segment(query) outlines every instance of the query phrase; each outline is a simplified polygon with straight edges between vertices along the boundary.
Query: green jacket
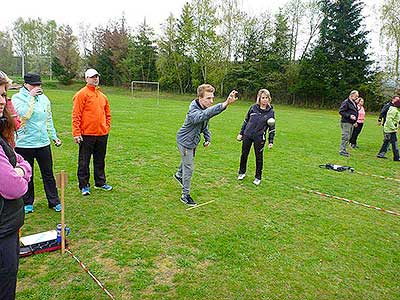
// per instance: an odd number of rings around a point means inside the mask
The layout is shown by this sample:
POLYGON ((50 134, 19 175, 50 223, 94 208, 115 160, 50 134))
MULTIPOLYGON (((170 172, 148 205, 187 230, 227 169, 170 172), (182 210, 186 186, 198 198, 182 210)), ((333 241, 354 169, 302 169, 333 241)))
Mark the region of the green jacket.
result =
POLYGON ((397 131, 400 120, 400 113, 397 107, 393 106, 391 106, 388 111, 386 118, 386 120, 384 126, 384 132, 387 133, 392 133, 397 131))

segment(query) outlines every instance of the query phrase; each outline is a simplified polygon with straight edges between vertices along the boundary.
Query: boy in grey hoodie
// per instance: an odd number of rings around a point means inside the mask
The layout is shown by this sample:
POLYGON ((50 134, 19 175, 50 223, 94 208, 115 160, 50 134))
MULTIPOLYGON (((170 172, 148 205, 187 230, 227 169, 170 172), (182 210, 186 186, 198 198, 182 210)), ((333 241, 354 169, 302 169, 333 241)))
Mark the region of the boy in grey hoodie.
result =
POLYGON ((193 174, 194 166, 194 160, 195 150, 200 141, 200 134, 203 133, 205 140, 203 144, 204 147, 209 147, 211 140, 211 135, 208 126, 209 119, 219 114, 226 109, 227 106, 236 101, 237 90, 231 91, 227 99, 222 103, 212 106, 214 98, 214 94, 215 88, 208 84, 202 84, 197 89, 197 94, 198 98, 192 101, 191 103, 183 125, 179 130, 176 138, 181 157, 181 162, 177 172, 174 174, 174 178, 182 185, 182 192, 181 201, 186 204, 194 207, 196 204, 190 195, 191 178, 193 174))

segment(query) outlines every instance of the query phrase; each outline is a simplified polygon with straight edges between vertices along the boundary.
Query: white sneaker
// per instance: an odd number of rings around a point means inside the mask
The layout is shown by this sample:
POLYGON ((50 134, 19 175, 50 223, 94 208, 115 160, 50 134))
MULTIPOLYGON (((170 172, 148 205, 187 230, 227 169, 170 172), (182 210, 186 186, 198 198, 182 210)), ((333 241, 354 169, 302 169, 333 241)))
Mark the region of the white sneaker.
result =
POLYGON ((255 178, 253 182, 253 185, 254 183, 257 187, 261 182, 261 180, 256 178, 255 178))
POLYGON ((243 180, 245 178, 246 174, 239 174, 238 176, 238 180, 243 180))

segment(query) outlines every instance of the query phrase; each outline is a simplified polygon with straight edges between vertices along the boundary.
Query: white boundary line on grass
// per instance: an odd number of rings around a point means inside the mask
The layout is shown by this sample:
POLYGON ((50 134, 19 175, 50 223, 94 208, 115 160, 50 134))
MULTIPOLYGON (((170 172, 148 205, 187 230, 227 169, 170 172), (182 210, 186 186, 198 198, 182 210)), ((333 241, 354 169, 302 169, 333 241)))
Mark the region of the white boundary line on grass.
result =
POLYGON ((207 205, 208 204, 214 202, 214 200, 212 200, 207 202, 191 207, 190 207, 186 209, 187 211, 190 210, 197 208, 201 206, 207 205))
POLYGON ((371 174, 363 172, 357 171, 355 172, 362 175, 363 175, 375 177, 387 180, 390 180, 400 182, 400 179, 392 178, 393 177, 388 177, 380 175, 371 174))
POLYGON ((361 203, 360 202, 344 198, 328 194, 313 190, 310 190, 296 186, 295 187, 295 188, 301 190, 311 193, 328 198, 330 198, 344 201, 349 203, 353 203, 359 205, 369 208, 373 208, 373 209, 388 213, 393 215, 400 216, 400 213, 394 211, 388 210, 378 207, 367 204, 361 203))

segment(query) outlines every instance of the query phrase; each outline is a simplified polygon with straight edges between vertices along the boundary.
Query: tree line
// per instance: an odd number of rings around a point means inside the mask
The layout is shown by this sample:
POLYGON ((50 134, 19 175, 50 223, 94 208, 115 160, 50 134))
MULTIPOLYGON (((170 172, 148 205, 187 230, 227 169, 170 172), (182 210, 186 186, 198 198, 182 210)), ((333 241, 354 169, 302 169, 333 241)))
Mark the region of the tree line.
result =
POLYGON ((10 32, 0 32, 0 64, 2 69, 12 74, 34 71, 68 84, 80 76, 86 67, 94 67, 100 72, 102 84, 115 86, 128 85, 132 80, 159 81, 161 90, 182 93, 193 93, 199 84, 206 82, 215 85, 219 94, 225 94, 234 87, 245 97, 253 97, 258 89, 264 87, 270 90, 275 101, 279 103, 317 107, 335 107, 354 89, 358 89, 366 100, 368 110, 378 110, 387 99, 384 91, 391 93, 399 87, 400 23, 397 14, 400 4, 395 0, 386 0, 381 9, 382 39, 386 44, 387 64, 383 69, 378 68, 368 54, 369 41, 363 18, 364 3, 360 0, 291 0, 274 15, 267 11, 252 16, 240 10, 238 0, 192 0, 185 3, 179 16, 170 15, 162 25, 160 35, 156 36, 155 31, 144 21, 133 30, 127 26, 125 16, 91 29, 89 24, 81 23, 76 36, 69 25, 57 25, 54 20, 46 21, 39 19, 16 19, 10 32), (394 85, 388 85, 388 78, 394 79, 394 85))

